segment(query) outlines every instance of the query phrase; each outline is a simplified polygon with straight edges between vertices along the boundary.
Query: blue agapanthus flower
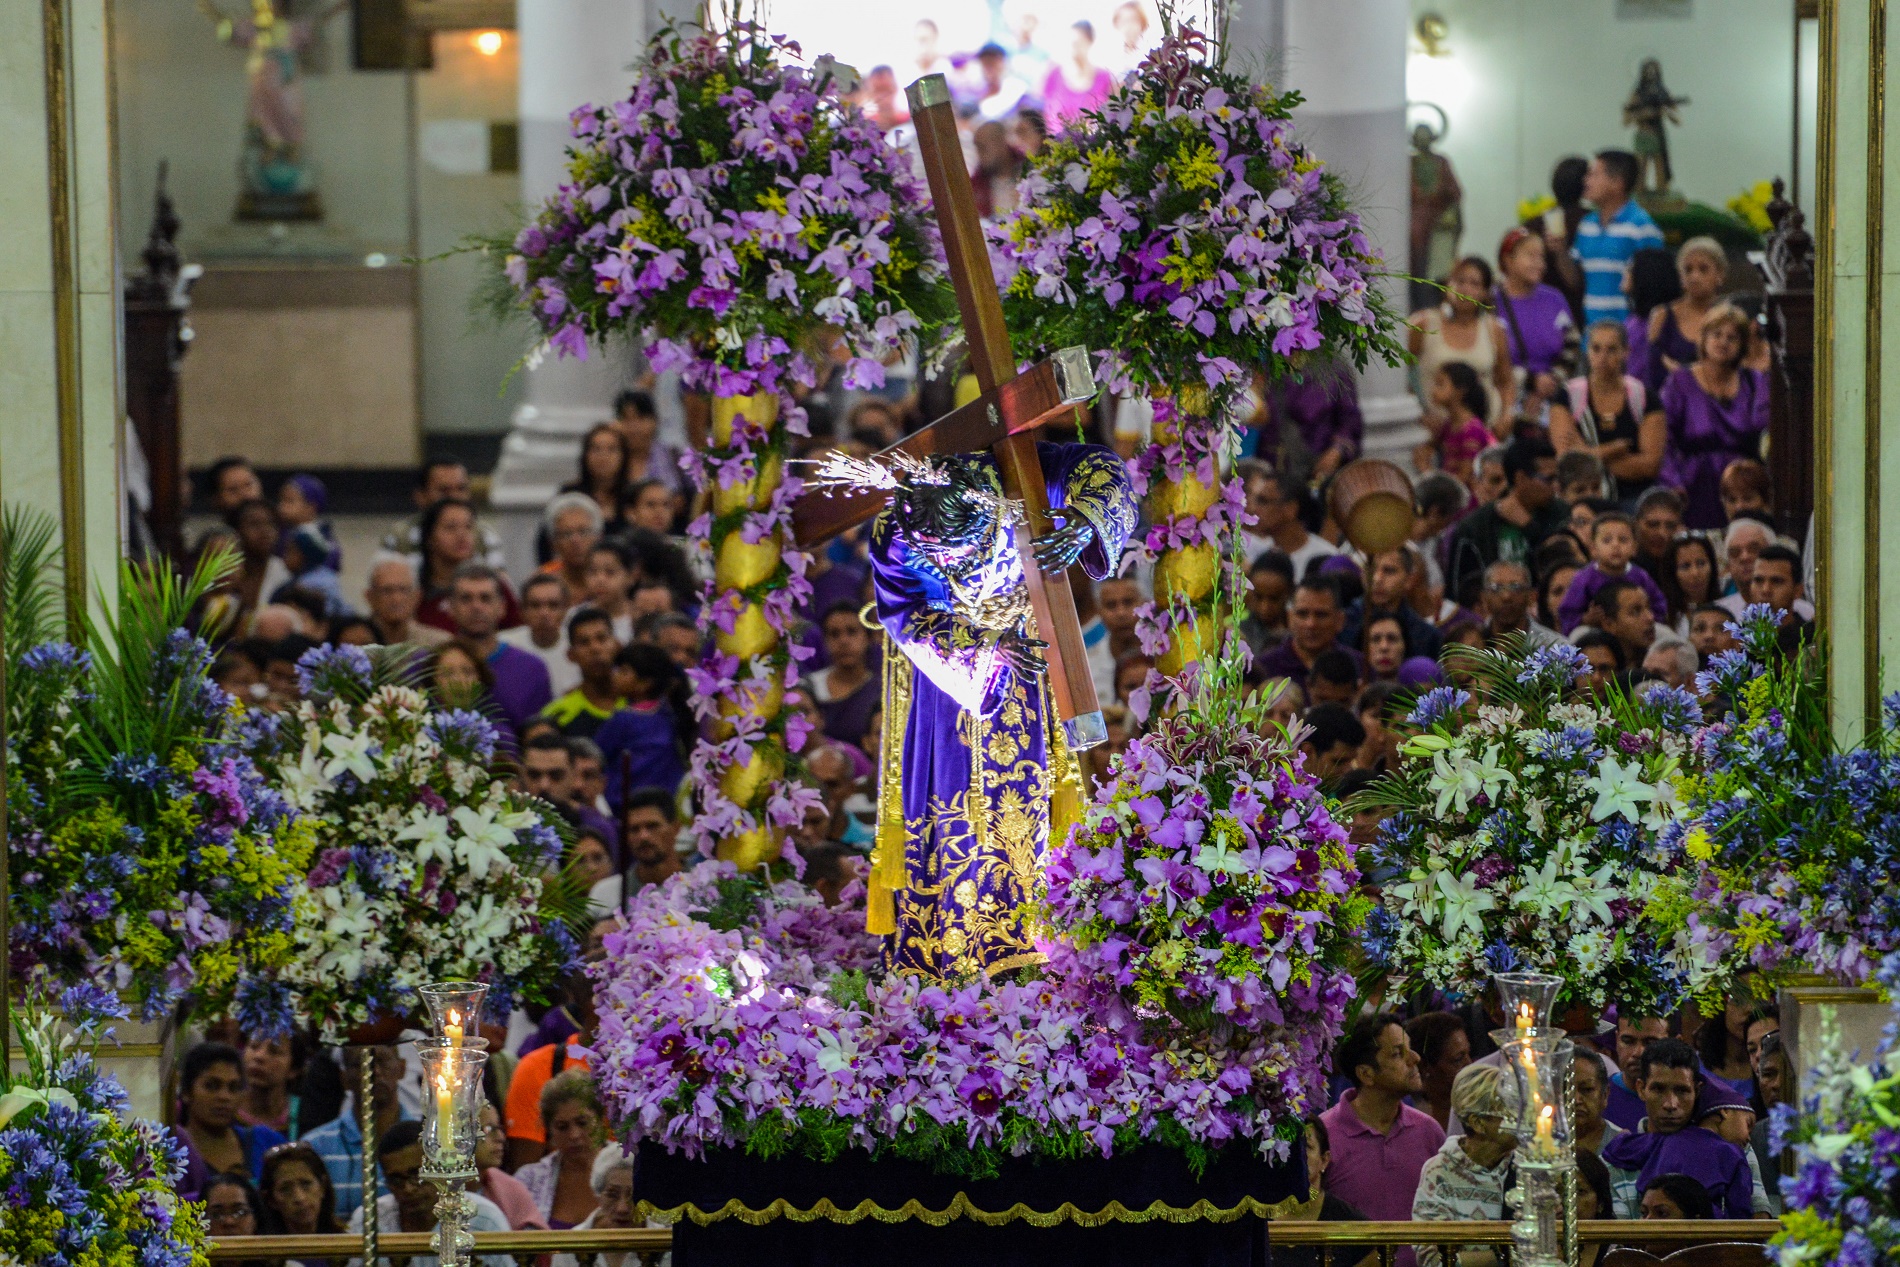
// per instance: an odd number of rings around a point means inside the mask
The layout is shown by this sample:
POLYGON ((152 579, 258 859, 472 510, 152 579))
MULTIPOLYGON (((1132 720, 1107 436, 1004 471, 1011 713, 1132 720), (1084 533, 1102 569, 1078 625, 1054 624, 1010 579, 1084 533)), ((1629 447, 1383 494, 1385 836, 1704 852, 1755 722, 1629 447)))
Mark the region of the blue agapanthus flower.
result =
POLYGON ((83 1033, 91 1033, 109 1020, 124 1019, 129 1012, 117 992, 107 990, 92 982, 81 982, 68 987, 59 996, 58 1006, 65 1019, 83 1033))
POLYGON ((327 644, 307 650, 297 661, 296 670, 301 690, 306 697, 320 704, 340 695, 355 696, 366 690, 372 681, 373 665, 367 653, 360 647, 347 644, 327 644))
POLYGON ((1697 675, 1696 682, 1697 691, 1702 695, 1719 694, 1734 696, 1762 672, 1761 666, 1746 651, 1737 649, 1718 653, 1710 658, 1707 668, 1697 675))
POLYGON ((1559 642, 1535 650, 1526 657, 1523 668, 1517 676, 1518 683, 1528 685, 1543 682, 1552 682, 1563 687, 1568 687, 1593 670, 1590 662, 1580 649, 1567 642, 1559 642))
POLYGON ((20 669, 28 674, 77 677, 89 672, 92 663, 89 654, 65 642, 49 642, 30 648, 20 657, 20 669))
POLYGON ((472 710, 454 709, 440 712, 431 717, 425 730, 444 750, 480 765, 485 765, 492 759, 498 739, 498 733, 492 722, 480 713, 472 710))
POLYGON ((1667 729, 1686 732, 1702 724, 1704 717, 1699 702, 1688 691, 1660 682, 1652 682, 1644 686, 1641 693, 1642 700, 1658 711, 1661 723, 1667 729))
POLYGON ((1407 720, 1414 725, 1427 728, 1450 719, 1471 700, 1470 693, 1451 686, 1441 686, 1433 689, 1418 698, 1407 720))

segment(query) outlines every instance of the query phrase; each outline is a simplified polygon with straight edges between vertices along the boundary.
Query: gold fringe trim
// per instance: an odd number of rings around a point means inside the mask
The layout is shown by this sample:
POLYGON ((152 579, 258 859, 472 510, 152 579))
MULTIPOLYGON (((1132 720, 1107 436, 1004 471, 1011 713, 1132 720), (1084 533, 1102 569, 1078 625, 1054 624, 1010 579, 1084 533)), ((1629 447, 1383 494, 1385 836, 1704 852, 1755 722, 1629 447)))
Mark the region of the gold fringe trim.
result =
POLYGON ((709 1213, 691 1202, 665 1209, 645 1200, 636 1203, 636 1219, 654 1219, 673 1226, 685 1218, 702 1227, 735 1218, 758 1227, 781 1218, 800 1223, 823 1221, 849 1225, 869 1219, 884 1223, 915 1221, 940 1227, 962 1218, 993 1227, 1021 1221, 1035 1227, 1051 1227, 1071 1222, 1084 1227, 1159 1221, 1182 1224, 1199 1222, 1228 1223, 1243 1217, 1282 1218, 1302 1204, 1297 1196, 1270 1205, 1249 1197, 1226 1210, 1203 1198, 1186 1207, 1171 1206, 1158 1200, 1145 1207, 1131 1209, 1117 1200, 1092 1213, 1066 1201, 1052 1211, 1035 1210, 1019 1202, 999 1212, 977 1208, 960 1190, 945 1209, 933 1210, 914 1198, 895 1209, 882 1208, 868 1199, 846 1209, 823 1197, 809 1209, 798 1209, 781 1198, 760 1209, 751 1209, 735 1198, 709 1213))
POLYGON ((910 704, 912 667, 893 640, 886 639, 884 648, 883 699, 877 827, 867 891, 866 931, 873 935, 890 935, 896 932, 894 894, 909 887, 902 788, 902 755, 910 704))

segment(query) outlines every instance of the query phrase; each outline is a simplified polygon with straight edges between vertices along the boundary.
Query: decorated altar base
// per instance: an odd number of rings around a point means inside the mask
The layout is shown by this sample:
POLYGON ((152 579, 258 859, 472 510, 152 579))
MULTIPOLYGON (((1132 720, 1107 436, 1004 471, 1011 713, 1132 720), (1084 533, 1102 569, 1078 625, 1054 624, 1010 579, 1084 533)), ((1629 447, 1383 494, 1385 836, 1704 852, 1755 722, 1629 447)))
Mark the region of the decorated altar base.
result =
POLYGON ((1146 1267, 1172 1263, 1248 1267, 1267 1264, 1266 1221, 1308 1197, 1303 1155, 1282 1164, 1260 1160, 1245 1144, 1224 1150, 1197 1178, 1180 1151, 1151 1144, 1106 1158, 1007 1161, 995 1178, 972 1181, 935 1173, 926 1165, 851 1152, 827 1164, 796 1158, 765 1161, 728 1148, 694 1161, 647 1142, 639 1151, 639 1215, 673 1224, 675 1267, 747 1267, 766 1260, 783 1267, 839 1265, 1053 1267, 1063 1264, 1146 1267))

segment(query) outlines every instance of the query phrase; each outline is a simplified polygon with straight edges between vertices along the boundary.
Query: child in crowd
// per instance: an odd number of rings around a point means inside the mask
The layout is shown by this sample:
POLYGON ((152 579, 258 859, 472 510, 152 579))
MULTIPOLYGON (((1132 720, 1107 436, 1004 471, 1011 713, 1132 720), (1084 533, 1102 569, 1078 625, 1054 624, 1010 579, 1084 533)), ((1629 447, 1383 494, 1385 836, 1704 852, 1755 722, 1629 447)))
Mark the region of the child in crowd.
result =
POLYGON ((322 564, 333 571, 340 571, 342 559, 340 545, 332 525, 322 517, 327 505, 327 488, 321 480, 308 474, 296 474, 289 477, 280 488, 276 505, 277 516, 286 535, 303 525, 314 525, 327 545, 322 564))
POLYGON ((1753 459, 1743 458, 1730 463, 1719 479, 1718 492, 1726 520, 1731 521, 1744 512, 1752 512, 1772 519, 1772 487, 1767 469, 1762 463, 1753 459))
POLYGON ((1573 504, 1602 497, 1604 490, 1604 466, 1594 454, 1579 449, 1561 455, 1557 467, 1557 479, 1560 499, 1573 504))
POLYGON ((619 542, 603 540, 595 543, 589 551, 586 574, 587 583, 586 602, 609 615, 613 623, 615 637, 625 646, 633 641, 635 617, 629 591, 635 578, 634 565, 630 551, 619 542))
POLYGON ((1494 441, 1485 419, 1490 408, 1487 394, 1475 370, 1459 361, 1440 365, 1431 382, 1429 398, 1434 410, 1423 420, 1431 438, 1415 455, 1415 463, 1422 472, 1438 467, 1476 485, 1475 461, 1494 441))
POLYGON ((340 575, 327 562, 332 546, 315 523, 306 523, 291 529, 286 535, 282 549, 282 559, 292 579, 279 593, 294 587, 321 596, 325 605, 324 617, 328 619, 352 613, 351 605, 343 598, 340 575))
POLYGON ((1656 620, 1666 620, 1666 602, 1654 579, 1632 561, 1635 551, 1634 524, 1628 515, 1617 510, 1598 515, 1591 527, 1591 562, 1580 570, 1571 582, 1558 610, 1559 630, 1567 636, 1578 626, 1598 590, 1612 580, 1628 579, 1640 585, 1649 598, 1656 620))
POLYGON ((684 711, 684 674, 659 647, 645 643, 625 644, 615 658, 614 693, 627 702, 594 735, 607 775, 606 795, 611 805, 620 805, 625 790, 653 787, 676 788, 685 774, 685 754, 692 740, 681 722, 691 714, 684 711))

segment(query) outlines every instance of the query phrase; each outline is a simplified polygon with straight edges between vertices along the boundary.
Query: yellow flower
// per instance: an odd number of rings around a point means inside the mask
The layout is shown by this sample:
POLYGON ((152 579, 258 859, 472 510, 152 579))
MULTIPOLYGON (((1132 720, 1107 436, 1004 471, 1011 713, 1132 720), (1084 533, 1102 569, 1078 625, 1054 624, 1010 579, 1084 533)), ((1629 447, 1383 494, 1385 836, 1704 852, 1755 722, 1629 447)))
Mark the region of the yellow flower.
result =
POLYGON ((1521 222, 1540 218, 1547 212, 1558 207, 1555 197, 1547 193, 1520 201, 1517 205, 1517 219, 1521 222))
POLYGON ((1684 847, 1689 856, 1699 861, 1707 861, 1713 858, 1715 853, 1715 842, 1703 825, 1697 824, 1689 830, 1684 839, 1684 847))
POLYGON ((1211 146, 1204 143, 1197 145, 1184 145, 1175 152, 1173 174, 1177 183, 1184 189, 1213 188, 1218 186, 1222 172, 1215 152, 1211 146))

